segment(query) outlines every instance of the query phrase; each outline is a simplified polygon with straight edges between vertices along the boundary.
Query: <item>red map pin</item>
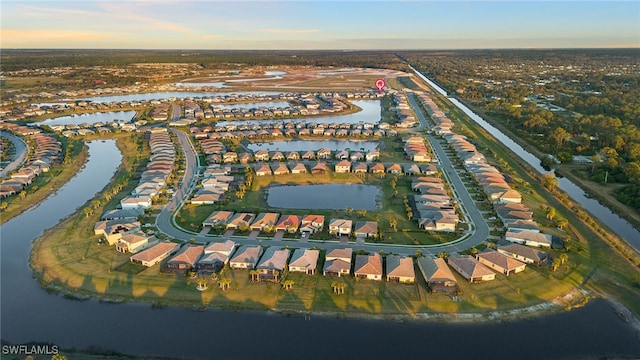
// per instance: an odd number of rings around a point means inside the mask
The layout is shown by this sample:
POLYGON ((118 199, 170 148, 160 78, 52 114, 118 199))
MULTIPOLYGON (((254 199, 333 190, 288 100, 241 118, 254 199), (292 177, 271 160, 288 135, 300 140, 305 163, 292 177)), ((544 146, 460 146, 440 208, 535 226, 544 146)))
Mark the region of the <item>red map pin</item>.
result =
POLYGON ((383 88, 386 86, 384 79, 378 79, 377 81, 376 79, 375 85, 378 90, 378 93, 381 93, 383 88))

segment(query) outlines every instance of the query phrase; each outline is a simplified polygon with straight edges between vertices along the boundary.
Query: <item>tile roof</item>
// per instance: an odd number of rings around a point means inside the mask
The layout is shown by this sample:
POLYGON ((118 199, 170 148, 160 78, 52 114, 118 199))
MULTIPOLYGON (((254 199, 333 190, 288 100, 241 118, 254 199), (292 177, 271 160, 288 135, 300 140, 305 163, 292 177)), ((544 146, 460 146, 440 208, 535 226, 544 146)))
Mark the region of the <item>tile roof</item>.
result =
POLYGON ((130 259, 135 261, 148 262, 169 253, 173 251, 181 245, 175 243, 169 242, 161 242, 149 248, 131 256, 130 259))
POLYGON ((497 251, 491 249, 487 249, 477 254, 477 258, 481 258, 502 268, 508 270, 512 270, 520 267, 526 264, 505 255, 497 251))
POLYGON ((291 260, 289 264, 290 267, 304 267, 308 269, 316 269, 317 264, 319 255, 319 250, 305 249, 296 249, 293 254, 291 260))
POLYGON ((354 274, 361 274, 382 275, 382 259, 379 253, 375 253, 371 255, 357 255, 355 261, 354 274))
POLYGON ((457 282, 455 277, 453 273, 449 267, 444 259, 440 258, 435 259, 428 257, 421 257, 417 259, 417 263, 420 270, 424 277, 427 282, 432 281, 438 282, 441 281, 448 281, 457 282))
POLYGON ((386 260, 387 276, 408 277, 415 278, 415 271, 412 257, 402 257, 395 255, 387 255, 386 260))
POLYGON ((194 265, 203 253, 204 249, 204 245, 186 245, 181 248, 177 254, 167 262, 183 262, 189 264, 194 265))

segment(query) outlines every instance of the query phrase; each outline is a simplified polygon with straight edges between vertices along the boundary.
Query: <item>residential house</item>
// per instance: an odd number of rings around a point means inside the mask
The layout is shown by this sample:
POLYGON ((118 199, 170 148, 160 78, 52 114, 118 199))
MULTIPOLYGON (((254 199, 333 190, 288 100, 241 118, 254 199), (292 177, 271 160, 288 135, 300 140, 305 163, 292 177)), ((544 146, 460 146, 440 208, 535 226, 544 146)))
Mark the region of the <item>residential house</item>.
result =
POLYGON ((315 175, 321 175, 328 174, 329 172, 327 165, 321 162, 319 162, 311 169, 311 173, 315 175))
POLYGON ((395 255, 388 255, 385 260, 386 260, 386 280, 390 282, 397 282, 411 284, 415 283, 415 270, 412 257, 402 257, 395 255))
POLYGON ((274 175, 285 175, 289 173, 289 169, 287 167, 284 163, 276 163, 272 165, 273 176, 274 175))
POLYGON ((294 165, 291 165, 291 172, 292 174, 296 174, 307 173, 307 170, 304 164, 300 163, 298 163, 294 165))
POLYGON ((321 231, 324 225, 324 216, 320 215, 305 215, 301 221, 300 232, 304 232, 312 234, 321 231))
POLYGON ((168 242, 160 242, 146 249, 135 254, 130 257, 130 261, 133 263, 139 264, 146 267, 150 267, 155 265, 159 263, 164 259, 176 253, 180 247, 180 245, 176 243, 168 242))
POLYGON ((353 166, 353 170, 351 170, 355 173, 367 173, 368 169, 368 168, 367 164, 363 162, 358 162, 360 163, 354 163, 353 166))
POLYGON ((251 230, 258 231, 270 231, 274 229, 280 214, 276 213, 260 213, 255 219, 250 226, 251 230))
POLYGON ((378 234, 378 223, 374 221, 357 221, 355 225, 354 234, 357 237, 369 238, 370 237, 376 237, 378 234))
POLYGON ((495 279, 495 273, 475 259, 469 256, 457 257, 452 256, 448 258, 448 264, 455 270, 471 283, 482 281, 489 281, 495 279))
POLYGON ((181 273, 185 273, 193 269, 203 253, 204 249, 204 245, 185 245, 170 259, 166 262, 164 271, 168 272, 181 273))
POLYGON ((280 280, 282 273, 285 269, 290 253, 290 249, 278 249, 274 247, 269 247, 265 252, 256 268, 259 272, 257 279, 259 281, 272 281, 276 283, 280 280))
POLYGON ((269 165, 265 163, 259 163, 255 165, 255 170, 256 176, 265 176, 272 175, 272 171, 269 165))
POLYGON ((351 162, 347 160, 342 160, 335 165, 335 172, 338 173, 349 173, 351 170, 351 162))
POLYGON ((371 255, 356 255, 355 262, 354 270, 354 274, 356 278, 373 280, 381 281, 383 273, 382 258, 379 253, 375 253, 371 255))
POLYGON ((295 233, 298 229, 300 225, 301 217, 296 215, 282 215, 279 220, 275 227, 275 231, 285 231, 291 233, 295 233))
POLYGON ((139 208, 146 209, 151 207, 152 201, 150 196, 142 196, 138 197, 134 196, 128 196, 120 200, 120 204, 122 209, 130 209, 139 208))
POLYGON ((220 242, 212 243, 205 248, 203 257, 198 262, 196 266, 197 271, 200 273, 210 274, 219 272, 229 261, 231 255, 237 244, 229 239, 224 242, 220 242))
POLYGON ((312 275, 315 274, 319 256, 320 250, 304 249, 296 249, 293 253, 291 260, 289 264, 289 272, 303 272, 308 275, 312 275))
POLYGON ((420 271, 432 292, 435 292, 448 294, 457 292, 459 288, 457 281, 454 275, 444 259, 442 258, 421 257, 416 260, 420 271))
POLYGON ((369 170, 371 173, 376 174, 384 174, 386 170, 384 164, 380 163, 376 163, 376 164, 371 166, 369 170))
POLYGON ((226 225, 233 215, 234 213, 230 211, 215 211, 201 224, 204 226, 215 226, 218 224, 226 225))
POLYGON ((230 259, 229 264, 232 269, 253 269, 256 265, 261 254, 263 250, 261 246, 245 246, 240 247, 235 253, 233 257, 230 259))
POLYGON ((113 245, 117 243, 124 234, 138 230, 140 227, 140 223, 137 221, 133 221, 125 219, 118 219, 114 220, 104 220, 96 222, 94 226, 94 234, 103 236, 109 245, 113 245))
POLYGON ((329 225, 329 234, 336 235, 343 235, 350 236, 352 231, 352 226, 353 224, 352 220, 342 219, 331 219, 329 225))
POLYGON ((402 166, 396 163, 391 165, 386 169, 387 173, 394 174, 401 174, 403 171, 402 166))
POLYGON ((156 244, 159 240, 154 236, 148 236, 143 231, 138 230, 138 231, 128 233, 122 236, 118 241, 115 246, 117 251, 124 253, 128 252, 131 253, 136 253, 141 251, 151 246, 156 244))
POLYGON ((335 276, 339 277, 351 274, 351 263, 353 248, 345 248, 343 249, 335 249, 328 251, 325 257, 325 262, 323 270, 323 276, 335 276))
POLYGON ((545 261, 548 257, 548 254, 542 251, 533 248, 518 244, 513 243, 515 244, 501 245, 496 248, 498 252, 512 258, 528 264, 536 264, 538 265, 545 261))
POLYGON ((476 259, 481 263, 494 270, 502 273, 507 276, 520 272, 525 270, 526 264, 501 253, 497 251, 491 249, 487 249, 483 251, 476 254, 476 259))
POLYGON ((255 217, 255 214, 251 213, 237 213, 228 221, 227 225, 227 229, 237 229, 243 226, 251 227, 250 226, 250 225, 253 221, 255 217))
POLYGON ((505 235, 505 240, 530 246, 539 247, 551 247, 552 243, 552 236, 550 235, 537 232, 527 231, 521 231, 517 232, 507 231, 505 235))

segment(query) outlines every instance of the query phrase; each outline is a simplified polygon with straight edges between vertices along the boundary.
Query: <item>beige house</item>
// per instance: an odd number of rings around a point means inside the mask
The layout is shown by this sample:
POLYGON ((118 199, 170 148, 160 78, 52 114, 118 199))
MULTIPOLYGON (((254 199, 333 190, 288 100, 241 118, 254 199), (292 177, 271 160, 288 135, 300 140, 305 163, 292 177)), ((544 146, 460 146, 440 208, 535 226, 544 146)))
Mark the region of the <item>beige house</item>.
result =
POLYGON ((309 275, 315 274, 318 260, 319 256, 319 250, 305 249, 296 249, 293 254, 291 260, 289 264, 289 272, 303 272, 309 275))
POLYGON ((471 283, 482 281, 489 281, 495 279, 495 273, 472 257, 466 256, 462 257, 449 257, 448 262, 449 265, 471 283))
POLYGON ((357 221, 355 225, 354 234, 357 237, 362 237, 366 238, 371 237, 376 237, 378 233, 378 223, 374 221, 357 221))
POLYGON ((322 230, 324 223, 324 215, 310 215, 305 215, 301 221, 300 232, 307 232, 312 234, 322 230))
POLYGON ((323 276, 335 276, 339 277, 351 274, 351 263, 353 248, 345 248, 343 249, 334 249, 328 252, 325 257, 325 264, 323 270, 323 276))
POLYGON ((153 266, 159 263, 164 259, 168 257, 178 251, 180 245, 175 243, 169 242, 160 242, 140 252, 135 254, 130 257, 130 261, 134 263, 149 267, 153 266))
POLYGON ((165 271, 170 272, 181 273, 185 273, 193 269, 195 265, 202 255, 204 250, 204 245, 184 245, 176 254, 176 255, 169 259, 165 265, 165 271))
POLYGON ((415 271, 412 257, 402 257, 395 255, 388 255, 386 258, 386 280, 390 282, 395 282, 406 283, 411 284, 415 282, 415 271))
POLYGON ((278 219, 280 215, 277 213, 260 213, 253 222, 250 226, 251 230, 260 231, 266 230, 270 230, 274 229, 278 219))
POLYGON ((94 226, 94 234, 103 236, 109 245, 113 245, 117 243, 123 235, 136 230, 140 229, 140 223, 137 221, 132 221, 121 219, 115 220, 104 220, 96 222, 94 226))
POLYGON ((236 252, 229 262, 231 269, 254 269, 262 252, 262 247, 258 246, 241 246, 236 252))
POLYGON ((525 270, 526 264, 505 255, 497 251, 491 249, 487 249, 477 254, 476 255, 476 259, 481 263, 494 270, 502 273, 507 276, 513 274, 520 272, 525 270))
POLYGON ((285 231, 290 233, 294 233, 298 230, 301 221, 301 217, 296 215, 282 215, 279 220, 275 227, 275 231, 285 231))
POLYGON ((255 217, 256 216, 252 213, 237 213, 228 221, 227 225, 227 229, 236 229, 240 227, 246 225, 248 228, 253 221, 255 217))
POLYGON ((517 232, 507 231, 505 235, 505 240, 530 246, 539 247, 551 247, 552 241, 552 236, 550 235, 537 232, 527 231, 521 231, 517 232))
POLYGON ((502 245, 497 248, 498 252, 515 259, 528 264, 540 264, 548 258, 548 254, 542 251, 522 245, 518 244, 510 244, 506 245, 502 245))
POLYGON ((290 249, 278 249, 275 247, 269 247, 265 252, 257 266, 256 269, 260 272, 258 278, 261 281, 270 281, 277 282, 280 280, 282 273, 286 267, 286 264, 290 254, 290 249))
POLYGON ((201 224, 204 226, 214 226, 218 224, 221 224, 226 225, 228 222, 232 217, 234 213, 235 212, 227 211, 215 211, 201 224))
POLYGON ((154 236, 149 236, 140 230, 123 235, 115 246, 117 251, 124 253, 128 252, 131 253, 136 253, 158 243, 159 240, 154 236))
POLYGON ((353 224, 352 220, 342 219, 331 219, 329 225, 329 234, 336 235, 344 235, 349 236, 351 233, 353 224))
POLYGON ((447 294, 456 292, 458 289, 458 284, 454 275, 444 259, 440 258, 421 257, 417 259, 417 264, 420 271, 432 292, 446 293, 447 294))
POLYGON ((356 278, 374 280, 381 281, 383 273, 382 258, 379 253, 375 253, 371 255, 357 255, 355 259, 354 274, 356 278))

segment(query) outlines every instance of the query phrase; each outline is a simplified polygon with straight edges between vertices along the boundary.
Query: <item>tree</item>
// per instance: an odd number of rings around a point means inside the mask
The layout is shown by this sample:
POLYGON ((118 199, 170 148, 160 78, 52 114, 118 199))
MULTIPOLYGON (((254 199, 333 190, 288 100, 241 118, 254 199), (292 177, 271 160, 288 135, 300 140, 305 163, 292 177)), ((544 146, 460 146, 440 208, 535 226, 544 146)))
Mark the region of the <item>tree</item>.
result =
POLYGON ((556 209, 552 207, 547 207, 545 210, 546 215, 546 219, 549 220, 553 220, 556 215, 556 209))
POLYGON ((559 127, 558 127, 554 129, 549 133, 549 139, 554 143, 555 147, 557 151, 563 144, 566 140, 567 138, 571 137, 571 134, 563 128, 559 127))
POLYGON ((367 212, 368 211, 364 209, 360 209, 356 211, 356 213, 359 218, 362 218, 366 216, 367 212))
POLYGON ((438 259, 439 258, 447 259, 449 256, 450 255, 446 252, 439 252, 437 255, 438 259))
POLYGON ((473 247, 470 250, 471 254, 475 256, 478 252, 477 248, 473 247))
POLYGON ((408 219, 411 220, 413 216, 413 212, 412 211, 408 211, 407 214, 408 219))
POLYGON ((251 270, 250 271, 251 281, 254 282, 258 282, 260 279, 260 271, 255 269, 251 270))
POLYGON ((199 291, 203 291, 207 289, 208 287, 208 279, 205 277, 198 277, 196 281, 197 282, 197 286, 196 287, 199 291))
POLYGON ((389 224, 391 228, 395 231, 397 231, 397 220, 395 218, 391 218, 389 221, 389 224))
POLYGON ((231 283, 231 279, 225 278, 220 280, 219 281, 219 287, 224 291, 226 291, 228 289, 229 289, 231 283))
POLYGON ((89 207, 85 207, 83 210, 83 213, 84 211, 86 217, 89 217, 92 213, 93 215, 93 210, 90 208, 89 207))
POLYGON ((343 282, 335 281, 333 282, 332 282, 331 286, 335 294, 336 294, 340 295, 345 293, 346 284, 343 282))
POLYGON ((554 272, 559 268, 562 263, 560 259, 558 258, 554 258, 551 265, 552 267, 552 271, 554 271, 554 272))
POLYGON ((94 209, 98 209, 100 207, 101 203, 99 200, 93 200, 92 203, 94 209))
POLYGON ((560 229, 564 229, 568 224, 568 220, 564 218, 560 218, 556 220, 556 226, 560 229))
POLYGON ((292 288, 295 283, 293 280, 288 279, 283 282, 283 288, 288 291, 292 289, 292 288))
POLYGON ((541 182, 544 187, 549 190, 552 191, 556 189, 558 185, 558 183, 557 179, 553 173, 547 173, 542 176, 542 180, 541 182))

